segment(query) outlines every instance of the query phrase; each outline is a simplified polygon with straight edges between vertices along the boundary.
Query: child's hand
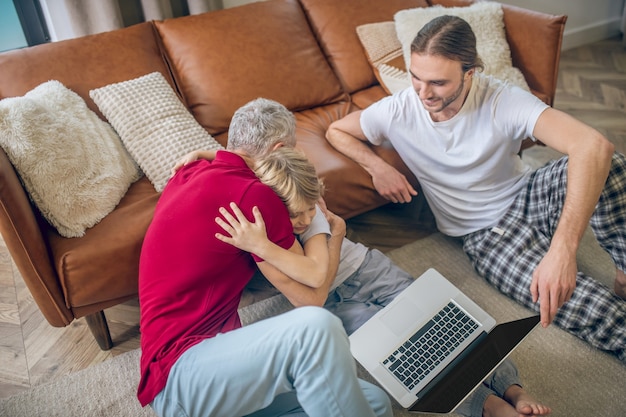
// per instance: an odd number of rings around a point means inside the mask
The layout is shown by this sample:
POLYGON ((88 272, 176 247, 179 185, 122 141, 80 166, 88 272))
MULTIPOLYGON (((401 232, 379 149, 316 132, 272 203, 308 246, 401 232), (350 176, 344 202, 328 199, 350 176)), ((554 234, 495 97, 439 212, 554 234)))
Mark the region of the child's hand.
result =
POLYGON ((197 150, 190 152, 179 159, 174 166, 171 171, 172 176, 182 167, 186 165, 199 159, 214 160, 216 156, 217 150, 197 150))
POLYGON ((230 237, 220 233, 216 233, 215 237, 220 240, 247 252, 258 254, 262 252, 262 248, 269 243, 263 218, 257 206, 253 207, 254 222, 250 222, 244 215, 235 203, 231 203, 230 207, 234 214, 234 216, 223 207, 220 208, 220 214, 224 217, 216 217, 216 222, 230 237))
POLYGON ((179 159, 174 166, 171 171, 172 176, 182 167, 200 158, 199 153, 199 151, 193 151, 188 153, 179 159))

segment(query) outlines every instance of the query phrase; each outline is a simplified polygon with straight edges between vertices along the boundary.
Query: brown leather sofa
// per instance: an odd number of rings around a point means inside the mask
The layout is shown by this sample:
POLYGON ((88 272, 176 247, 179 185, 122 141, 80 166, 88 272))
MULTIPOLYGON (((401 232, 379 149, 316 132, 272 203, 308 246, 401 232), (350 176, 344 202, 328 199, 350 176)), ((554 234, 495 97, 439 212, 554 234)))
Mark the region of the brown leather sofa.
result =
MULTIPOLYGON (((90 108, 101 115, 88 93, 92 89, 157 71, 162 73, 179 94, 184 104, 207 131, 225 145, 230 117, 239 106, 259 96, 280 101, 296 114, 297 122, 297 144, 314 163, 328 190, 326 195, 328 207, 346 219, 387 203, 374 190, 369 176, 363 169, 334 150, 325 139, 325 131, 331 122, 358 108, 364 108, 386 94, 377 81, 354 29, 361 24, 392 20, 397 10, 441 4, 447 6, 467 6, 472 0, 270 0, 205 14, 140 24, 124 29, 0 54, 0 98, 20 96, 42 83, 52 79, 58 80, 84 98, 90 108)), ((159 195, 145 176, 133 184, 114 211, 79 238, 62 238, 30 201, 6 154, 0 148, 0 231, 18 268, 42 313, 52 326, 63 327, 84 316, 101 348, 108 349, 112 344, 103 310, 137 296, 138 260, 144 234, 151 220, 159 195)), ((553 16, 504 5, 504 19, 514 65, 522 71, 534 94, 551 105, 555 93, 561 42, 566 16, 553 16)), ((395 151, 385 148, 377 151, 399 168, 407 172, 395 151)))

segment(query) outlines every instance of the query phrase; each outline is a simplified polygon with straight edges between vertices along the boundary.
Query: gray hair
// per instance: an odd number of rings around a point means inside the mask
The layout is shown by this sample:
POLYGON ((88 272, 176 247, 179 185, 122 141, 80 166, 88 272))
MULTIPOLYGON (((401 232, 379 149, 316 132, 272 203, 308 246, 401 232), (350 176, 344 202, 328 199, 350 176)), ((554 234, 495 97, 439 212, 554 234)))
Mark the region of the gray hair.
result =
POLYGON ((279 143, 287 147, 295 148, 295 117, 286 107, 275 101, 263 98, 258 98, 249 102, 237 110, 234 114, 229 127, 227 149, 231 151, 238 151, 243 152, 252 158, 262 157, 272 150, 274 146, 279 143))
POLYGON ((483 63, 478 55, 476 47, 476 37, 470 25, 464 20, 456 16, 444 15, 433 19, 422 28, 414 39, 411 44, 411 53, 434 55, 441 56, 450 60, 461 62, 463 73, 475 67, 478 71, 483 69, 483 63))

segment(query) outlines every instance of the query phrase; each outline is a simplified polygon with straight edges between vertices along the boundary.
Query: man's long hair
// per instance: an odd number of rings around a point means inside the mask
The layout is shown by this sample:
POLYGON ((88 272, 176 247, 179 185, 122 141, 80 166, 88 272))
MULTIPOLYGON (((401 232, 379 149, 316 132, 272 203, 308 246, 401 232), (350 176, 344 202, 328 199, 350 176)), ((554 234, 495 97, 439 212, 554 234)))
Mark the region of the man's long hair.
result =
POLYGON ((473 68, 481 71, 484 67, 483 63, 478 54, 476 47, 476 37, 470 25, 464 20, 456 16, 445 15, 433 19, 422 28, 414 39, 411 44, 411 53, 416 53, 420 55, 432 55, 441 56, 451 60, 460 62, 464 73, 473 68))

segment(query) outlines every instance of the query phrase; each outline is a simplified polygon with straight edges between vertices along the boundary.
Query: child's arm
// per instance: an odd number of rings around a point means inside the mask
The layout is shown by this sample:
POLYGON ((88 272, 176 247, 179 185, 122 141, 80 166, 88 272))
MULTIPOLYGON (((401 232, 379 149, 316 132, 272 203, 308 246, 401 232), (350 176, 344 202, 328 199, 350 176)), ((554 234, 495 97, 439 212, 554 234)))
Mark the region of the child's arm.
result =
POLYGON ((327 275, 328 290, 336 278, 339 265, 342 245, 342 243, 346 234, 346 225, 344 220, 340 217, 326 209, 325 204, 324 205, 324 213, 328 222, 329 222, 331 230, 331 234, 325 243, 327 244, 327 248, 329 255, 329 263, 327 275))
MULTIPOLYGON (((258 208, 253 207, 254 222, 248 221, 236 204, 231 203, 232 216, 224 207, 219 210, 223 218, 218 217, 215 221, 227 232, 229 236, 220 233, 216 233, 216 238, 248 252, 253 253, 292 279, 311 288, 319 288, 327 283, 329 264, 329 249, 319 244, 309 246, 308 253, 298 254, 284 249, 269 240, 267 236, 263 219, 258 208)), ((316 242, 323 235, 314 236, 316 242)))
POLYGON ((299 235, 299 239, 303 247, 304 253, 307 254, 315 250, 323 250, 328 252, 329 256, 329 264, 327 276, 331 281, 331 285, 335 278, 339 267, 340 257, 343 238, 346 232, 345 225, 345 221, 327 209, 324 201, 320 197, 320 202, 318 202, 316 214, 307 230, 299 235))
POLYGON ((182 167, 190 163, 199 159, 214 160, 217 152, 217 150, 196 150, 191 152, 190 152, 179 159, 174 166, 171 171, 171 175, 173 175, 182 167))

